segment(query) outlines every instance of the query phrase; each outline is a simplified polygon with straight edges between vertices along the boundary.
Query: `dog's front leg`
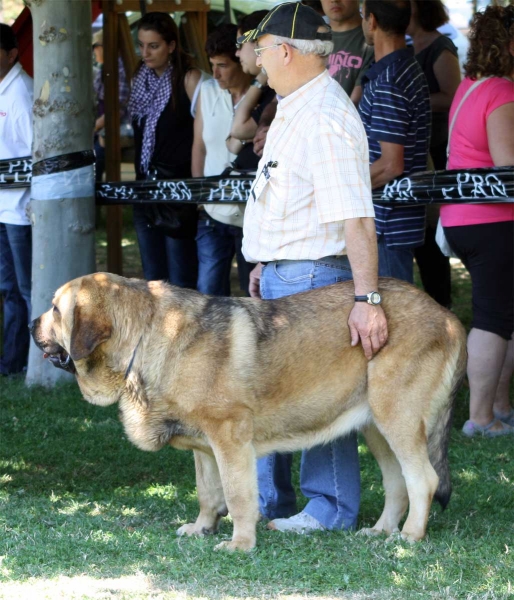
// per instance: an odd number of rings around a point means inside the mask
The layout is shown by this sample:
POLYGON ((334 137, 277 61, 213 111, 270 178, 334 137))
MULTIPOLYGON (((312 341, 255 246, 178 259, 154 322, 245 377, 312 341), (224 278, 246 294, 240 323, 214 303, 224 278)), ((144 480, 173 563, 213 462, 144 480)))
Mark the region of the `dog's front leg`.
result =
POLYGON ((222 517, 227 515, 227 509, 219 472, 215 457, 203 451, 194 450, 197 492, 200 506, 200 512, 197 518, 196 522, 183 525, 177 531, 177 535, 202 535, 216 533, 218 529, 219 522, 222 517))
POLYGON ((237 424, 224 423, 219 430, 228 429, 224 435, 217 435, 215 440, 210 440, 218 465, 227 506, 233 521, 233 533, 232 540, 218 544, 215 549, 238 550, 248 551, 254 547, 256 542, 256 525, 259 517, 257 483, 256 456, 252 440, 242 441, 237 424))

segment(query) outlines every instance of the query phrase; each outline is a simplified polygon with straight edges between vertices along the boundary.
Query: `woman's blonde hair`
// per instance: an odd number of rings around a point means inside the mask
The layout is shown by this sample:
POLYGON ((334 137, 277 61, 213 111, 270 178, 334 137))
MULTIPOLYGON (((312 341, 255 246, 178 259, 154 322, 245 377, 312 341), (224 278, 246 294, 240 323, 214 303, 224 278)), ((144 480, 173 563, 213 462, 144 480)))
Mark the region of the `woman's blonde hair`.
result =
POLYGON ((464 67, 465 75, 475 80, 483 77, 492 76, 502 77, 511 76, 514 70, 514 58, 510 52, 510 44, 514 39, 514 5, 504 6, 489 6, 482 12, 476 13, 472 22, 469 36, 470 46, 464 67))

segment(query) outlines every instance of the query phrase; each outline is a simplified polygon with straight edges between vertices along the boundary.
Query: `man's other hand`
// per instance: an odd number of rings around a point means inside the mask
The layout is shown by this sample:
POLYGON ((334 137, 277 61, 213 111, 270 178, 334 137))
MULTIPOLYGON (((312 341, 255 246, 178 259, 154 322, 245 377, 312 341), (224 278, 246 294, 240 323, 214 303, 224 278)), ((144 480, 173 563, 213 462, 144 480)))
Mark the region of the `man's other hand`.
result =
POLYGON ((260 288, 260 283, 262 268, 262 264, 258 262, 254 269, 250 272, 249 287, 249 293, 252 298, 256 298, 261 299, 260 288))
POLYGON ((255 136, 253 140, 253 145, 254 145, 253 149, 255 154, 259 156, 262 156, 263 151, 266 140, 267 134, 270 126, 260 126, 257 131, 255 136))
POLYGON ((360 341, 362 345, 365 356, 369 361, 384 346, 388 338, 387 323, 385 315, 381 306, 374 306, 367 303, 356 302, 349 316, 348 323, 351 335, 351 345, 356 346, 360 341))

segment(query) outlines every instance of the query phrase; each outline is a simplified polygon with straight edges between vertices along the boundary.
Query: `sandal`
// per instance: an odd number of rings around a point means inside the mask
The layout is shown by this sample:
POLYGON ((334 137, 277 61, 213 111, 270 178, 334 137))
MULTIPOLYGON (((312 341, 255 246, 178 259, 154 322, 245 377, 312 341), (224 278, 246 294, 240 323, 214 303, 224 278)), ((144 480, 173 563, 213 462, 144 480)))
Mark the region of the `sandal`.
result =
POLYGON ((514 434, 514 428, 508 424, 495 418, 488 424, 484 426, 479 425, 470 420, 466 421, 461 432, 467 437, 473 437, 480 435, 490 438, 497 437, 505 435, 514 434), (502 425, 502 429, 492 430, 492 427, 499 421, 502 425))
POLYGON ((510 412, 503 416, 501 415, 496 411, 494 411, 494 414, 495 418, 512 427, 514 427, 514 409, 511 409, 510 412))

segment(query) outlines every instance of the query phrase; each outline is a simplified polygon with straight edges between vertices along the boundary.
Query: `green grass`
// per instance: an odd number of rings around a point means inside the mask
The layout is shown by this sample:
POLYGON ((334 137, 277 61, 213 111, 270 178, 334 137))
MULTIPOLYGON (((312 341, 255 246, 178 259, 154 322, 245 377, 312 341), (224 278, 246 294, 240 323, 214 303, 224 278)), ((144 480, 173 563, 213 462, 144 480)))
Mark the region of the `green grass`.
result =
MULTIPOLYGON (((97 408, 83 401, 74 382, 53 389, 27 388, 21 379, 2 380, 0 407, 0 599, 53 598, 166 600, 190 598, 275 598, 428 599, 451 598, 495 600, 514 597, 514 464, 511 439, 465 439, 458 431, 467 414, 468 390, 464 386, 458 397, 450 454, 454 493, 446 512, 434 505, 430 516, 427 539, 413 546, 398 540, 372 539, 342 532, 298 536, 269 532, 259 523, 257 548, 247 555, 212 552, 215 544, 231 535, 231 522, 225 518, 219 535, 202 539, 176 538, 175 531, 182 523, 195 519, 197 508, 192 454, 168 448, 152 454, 139 451, 126 440, 115 408, 97 408)), ((371 526, 382 511, 383 496, 378 467, 364 444, 360 445, 362 488, 361 526, 371 526)), ((461 266, 454 264, 454 309, 469 326, 469 280, 461 266)), ((137 260, 130 268, 137 274, 137 260)))

